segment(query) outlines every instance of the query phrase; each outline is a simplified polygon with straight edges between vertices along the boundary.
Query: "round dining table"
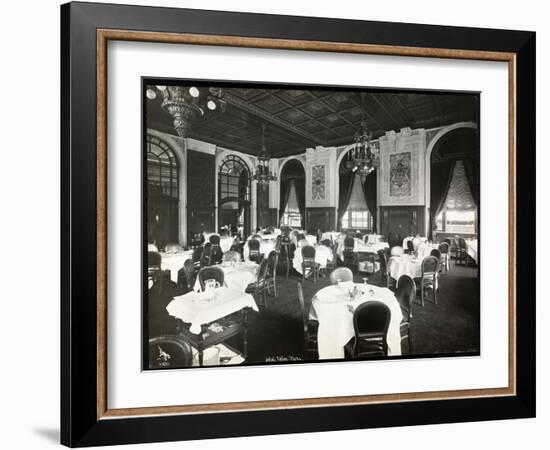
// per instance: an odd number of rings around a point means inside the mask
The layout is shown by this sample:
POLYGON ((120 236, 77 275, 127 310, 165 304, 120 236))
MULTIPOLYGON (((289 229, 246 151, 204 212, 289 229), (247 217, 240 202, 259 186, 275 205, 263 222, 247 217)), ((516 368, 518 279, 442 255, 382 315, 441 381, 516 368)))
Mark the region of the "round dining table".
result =
POLYGON ((401 347, 400 324, 403 318, 400 306, 393 292, 389 289, 368 284, 355 283, 351 282, 327 286, 318 291, 313 298, 309 318, 319 322, 318 333, 318 347, 319 359, 344 359, 344 347, 354 335, 353 318, 353 312, 360 304, 371 301, 379 301, 390 307, 391 317, 387 335, 388 352, 389 356, 401 355, 401 347), (361 295, 353 300, 349 293, 355 285, 361 291, 361 295))
MULTIPOLYGON (((326 268, 327 262, 333 259, 332 249, 323 245, 319 245, 314 247, 316 251, 315 256, 315 262, 319 263, 321 268, 326 268)), ((293 266, 298 273, 302 274, 302 261, 303 261, 301 249, 297 249, 294 253, 293 266)))
POLYGON ((161 270, 170 270, 170 277, 171 281, 177 283, 178 277, 178 271, 183 267, 186 260, 188 259, 192 259, 193 251, 191 250, 174 253, 161 253, 161 270))
MULTIPOLYGON (((237 263, 225 262, 215 266, 221 268, 224 273, 224 281, 226 286, 232 290, 244 292, 249 284, 255 281, 259 265, 253 262, 241 262, 237 263)), ((201 291, 200 284, 197 276, 193 289, 196 291, 201 291)))

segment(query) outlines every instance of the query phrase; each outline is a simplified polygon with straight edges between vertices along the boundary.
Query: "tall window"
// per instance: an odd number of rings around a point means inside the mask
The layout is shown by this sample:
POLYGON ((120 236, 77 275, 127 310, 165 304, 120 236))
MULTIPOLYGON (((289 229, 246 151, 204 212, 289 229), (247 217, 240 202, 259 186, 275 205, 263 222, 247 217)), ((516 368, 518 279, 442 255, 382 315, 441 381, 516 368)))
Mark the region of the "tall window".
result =
POLYGON ((369 210, 366 202, 360 177, 356 174, 354 177, 351 196, 346 212, 342 215, 342 228, 348 229, 353 228, 371 230, 373 230, 373 218, 371 213, 369 210))
POLYGON ((153 239, 161 246, 169 242, 178 242, 178 210, 179 196, 178 163, 174 153, 166 143, 154 136, 147 135, 147 184, 148 188, 147 205, 149 237, 153 239))
POLYGON ((296 189, 295 180, 290 180, 290 190, 287 204, 284 212, 281 219, 281 225, 284 225, 294 227, 302 227, 302 218, 299 210, 297 197, 297 193, 296 189))
POLYGON ((476 207, 467 180, 463 160, 456 161, 447 195, 442 209, 436 218, 436 230, 444 232, 462 234, 474 234, 476 231, 476 207))
POLYGON ((220 168, 219 175, 219 192, 221 201, 233 200, 234 201, 250 201, 250 177, 246 163, 239 157, 234 155, 228 155, 223 162, 220 168))

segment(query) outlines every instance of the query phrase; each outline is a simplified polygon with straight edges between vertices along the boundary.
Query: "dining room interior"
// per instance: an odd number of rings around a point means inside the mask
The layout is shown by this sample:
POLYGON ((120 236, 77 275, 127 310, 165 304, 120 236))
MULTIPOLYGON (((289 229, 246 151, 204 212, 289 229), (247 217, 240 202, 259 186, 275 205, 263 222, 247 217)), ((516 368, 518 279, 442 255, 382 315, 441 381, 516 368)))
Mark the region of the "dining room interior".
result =
POLYGON ((142 84, 143 110, 143 225, 142 369, 161 370, 202 366, 287 364, 332 361, 474 356, 480 355, 480 202, 479 93, 398 90, 320 86, 294 86, 143 78, 142 84))

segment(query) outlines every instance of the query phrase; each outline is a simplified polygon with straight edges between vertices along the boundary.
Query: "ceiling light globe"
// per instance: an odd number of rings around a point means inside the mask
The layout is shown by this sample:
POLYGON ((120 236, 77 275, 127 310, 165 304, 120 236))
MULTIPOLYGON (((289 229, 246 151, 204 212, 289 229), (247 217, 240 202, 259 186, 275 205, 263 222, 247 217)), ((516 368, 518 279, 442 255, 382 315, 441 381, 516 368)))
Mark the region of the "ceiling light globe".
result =
POLYGON ((212 100, 209 100, 207 103, 207 108, 212 111, 216 109, 217 107, 216 103, 212 100))
POLYGON ((154 89, 148 88, 146 91, 146 95, 148 99, 153 100, 155 99, 157 95, 154 89))
POLYGON ((196 87, 193 87, 189 88, 189 94, 194 98, 198 98, 200 94, 199 89, 196 87))

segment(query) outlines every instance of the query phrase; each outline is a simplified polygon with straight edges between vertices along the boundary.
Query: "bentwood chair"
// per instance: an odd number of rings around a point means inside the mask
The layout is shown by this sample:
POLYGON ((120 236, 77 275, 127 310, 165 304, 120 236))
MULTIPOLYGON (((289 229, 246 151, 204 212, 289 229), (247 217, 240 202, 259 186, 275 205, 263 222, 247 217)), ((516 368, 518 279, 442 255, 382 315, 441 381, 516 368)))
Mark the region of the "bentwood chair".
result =
POLYGON ((315 283, 318 279, 320 267, 320 264, 315 261, 316 250, 314 246, 307 245, 301 248, 302 258, 302 270, 303 282, 308 276, 311 277, 311 275, 315 283))
POLYGON ((439 249, 432 249, 430 253, 430 256, 433 256, 439 259, 440 261, 441 257, 441 253, 439 249))
POLYGON ((262 300, 263 306, 267 308, 267 283, 266 281, 268 265, 268 259, 263 258, 261 262, 257 273, 257 277, 255 281, 247 286, 245 292, 253 295, 256 301, 258 302, 260 295, 262 300))
POLYGON ((396 294, 395 294, 400 306, 403 318, 400 324, 401 342, 406 338, 408 342, 408 348, 409 354, 412 354, 412 339, 410 329, 410 325, 412 317, 412 309, 416 294, 416 286, 414 281, 409 275, 403 275, 398 279, 396 294))
POLYGON ((148 280, 152 282, 158 289, 159 294, 161 294, 165 278, 166 279, 170 280, 170 272, 167 270, 161 270, 161 262, 162 258, 159 252, 148 252, 148 280))
POLYGON ((446 275, 451 268, 450 263, 450 252, 449 254, 450 249, 449 242, 448 244, 445 240, 444 242, 440 243, 438 247, 439 250, 441 254, 440 261, 441 261, 441 265, 443 268, 445 272, 446 275))
POLYGON ((192 365, 192 352, 191 348, 187 342, 177 335, 164 335, 150 338, 148 344, 149 348, 148 354, 149 356, 149 369, 160 369, 173 368, 188 367, 192 365))
POLYGON ((202 252, 200 260, 200 267, 210 266, 211 265, 211 261, 212 247, 210 243, 209 242, 204 245, 202 252))
POLYGON ((353 317, 353 322, 355 334, 354 341, 352 345, 354 357, 382 357, 388 355, 387 334, 391 317, 391 312, 388 306, 381 302, 377 301, 370 301, 361 304, 355 309, 353 317))
POLYGON ((353 281, 353 273, 349 268, 345 267, 339 267, 332 271, 330 275, 330 280, 331 284, 335 285, 339 282, 342 282, 353 281))
POLYGON ((200 246, 193 249, 192 258, 193 264, 196 272, 200 269, 201 263, 201 259, 203 251, 203 248, 200 246))
POLYGON ((388 260, 386 252, 382 249, 380 249, 377 253, 378 255, 380 267, 380 271, 381 277, 383 282, 385 282, 387 288, 390 288, 391 280, 390 274, 389 273, 389 269, 388 260))
POLYGON ((273 249, 269 254, 267 260, 266 283, 267 294, 271 294, 271 288, 273 288, 273 293, 274 297, 277 297, 276 273, 278 262, 279 254, 273 249))
POLYGON ((352 236, 348 236, 344 239, 343 260, 343 265, 350 268, 352 271, 357 268, 357 256, 354 250, 355 244, 355 240, 352 236))
POLYGON ((309 311, 312 304, 306 305, 303 294, 302 284, 298 281, 297 287, 302 319, 303 330, 305 350, 306 355, 313 356, 318 353, 317 334, 319 325, 318 321, 309 319, 309 311))
POLYGON ((209 241, 212 245, 213 247, 216 246, 220 247, 220 236, 216 234, 214 234, 209 237, 209 241))
POLYGON ((210 263, 212 265, 221 263, 223 259, 223 252, 219 246, 213 245, 211 250, 210 263))
POLYGON ((184 263, 183 267, 179 269, 178 273, 177 284, 178 287, 183 289, 187 292, 193 289, 194 284, 195 280, 195 268, 192 259, 187 259, 184 263))
POLYGON ((433 293, 434 304, 437 304, 438 277, 439 263, 439 259, 434 256, 428 256, 422 261, 421 266, 420 291, 421 289, 421 303, 424 307, 424 303, 425 293, 426 289, 431 289, 433 293))
POLYGON ((214 279, 218 282, 220 286, 224 286, 224 272, 220 267, 210 266, 201 268, 198 274, 198 278, 201 289, 204 291, 205 287, 205 281, 210 279, 214 279))
POLYGON ((415 250, 413 241, 412 240, 408 240, 407 243, 407 251, 406 249, 405 253, 410 254, 414 254, 415 250))
POLYGON ((281 255, 284 254, 285 261, 286 267, 286 278, 288 279, 290 267, 290 260, 291 262, 290 253, 291 242, 290 233, 287 231, 284 232, 286 233, 282 236, 281 241, 281 255))
POLYGON ((249 260, 252 261, 259 263, 261 254, 260 253, 260 241, 256 239, 250 239, 247 244, 249 249, 249 260))
POLYGON ((463 262, 466 267, 468 264, 468 258, 466 242, 464 238, 460 237, 458 237, 456 243, 457 247, 456 248, 456 262, 462 264, 463 262))
POLYGON ((331 259, 327 260, 325 271, 326 275, 330 274, 333 270, 337 268, 337 244, 333 244, 335 245, 331 245, 327 246, 331 249, 331 259))

